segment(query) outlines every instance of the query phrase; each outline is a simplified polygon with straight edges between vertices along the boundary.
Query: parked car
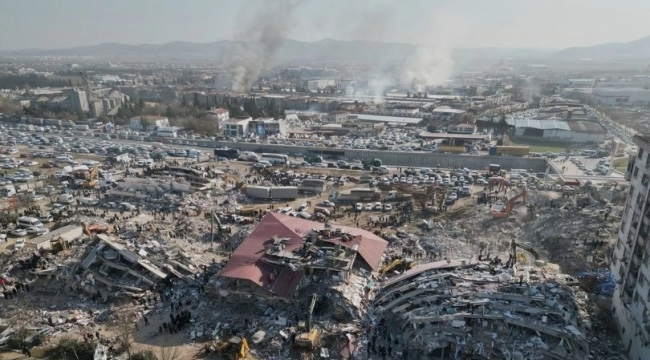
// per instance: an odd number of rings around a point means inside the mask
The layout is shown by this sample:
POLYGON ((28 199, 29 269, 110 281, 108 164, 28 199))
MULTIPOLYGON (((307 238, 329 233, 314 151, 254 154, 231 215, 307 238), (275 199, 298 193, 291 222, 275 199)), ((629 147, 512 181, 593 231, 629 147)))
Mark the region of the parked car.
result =
POLYGON ((25 229, 21 228, 15 228, 10 231, 10 233, 11 235, 16 236, 25 236, 27 235, 27 231, 25 229))
POLYGON ((24 248, 25 246, 25 239, 23 238, 18 238, 15 243, 14 246, 14 250, 19 250, 24 248))

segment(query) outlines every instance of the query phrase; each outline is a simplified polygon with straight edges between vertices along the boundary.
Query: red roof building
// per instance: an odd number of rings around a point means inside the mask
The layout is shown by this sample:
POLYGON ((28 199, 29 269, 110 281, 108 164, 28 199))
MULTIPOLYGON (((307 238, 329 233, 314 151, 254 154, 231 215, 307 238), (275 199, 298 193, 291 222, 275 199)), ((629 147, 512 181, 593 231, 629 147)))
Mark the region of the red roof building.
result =
POLYGON ((230 260, 222 271, 221 276, 232 279, 247 280, 273 294, 285 298, 292 298, 303 276, 303 269, 333 269, 344 274, 350 270, 354 261, 359 257, 365 262, 370 269, 377 270, 388 242, 366 230, 333 224, 326 228, 325 224, 276 213, 268 212, 250 235, 246 238, 234 252, 230 260), (327 244, 319 249, 316 244, 327 244))

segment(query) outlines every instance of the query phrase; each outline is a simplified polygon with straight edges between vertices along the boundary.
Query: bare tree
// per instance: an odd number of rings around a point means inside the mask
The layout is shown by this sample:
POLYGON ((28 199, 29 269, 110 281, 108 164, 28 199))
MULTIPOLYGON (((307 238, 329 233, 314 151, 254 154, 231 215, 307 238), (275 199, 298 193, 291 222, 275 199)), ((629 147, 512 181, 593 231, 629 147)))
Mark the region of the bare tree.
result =
POLYGON ((171 347, 166 345, 165 343, 161 343, 159 348, 158 359, 161 360, 178 360, 181 358, 182 354, 178 347, 171 347))
POLYGON ((135 311, 127 309, 123 309, 119 310, 113 310, 115 317, 113 321, 112 327, 117 337, 117 342, 120 346, 122 350, 126 352, 129 359, 131 358, 131 354, 133 342, 133 337, 134 327, 137 321, 137 315, 135 311))

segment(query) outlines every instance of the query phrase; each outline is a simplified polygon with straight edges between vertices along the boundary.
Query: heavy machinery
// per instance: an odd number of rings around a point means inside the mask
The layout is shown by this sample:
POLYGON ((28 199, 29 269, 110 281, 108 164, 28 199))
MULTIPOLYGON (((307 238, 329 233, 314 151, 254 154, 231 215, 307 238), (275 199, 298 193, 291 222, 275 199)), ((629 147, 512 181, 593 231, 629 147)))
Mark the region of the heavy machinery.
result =
POLYGON ((227 341, 223 340, 217 341, 215 345, 215 349, 218 355, 226 357, 230 360, 243 360, 247 359, 249 348, 247 340, 245 338, 236 336, 231 336, 227 341))
POLYGON ((221 176, 223 181, 225 182, 224 187, 226 190, 228 182, 232 183, 234 189, 238 189, 242 187, 242 186, 246 184, 238 178, 232 175, 226 174, 228 173, 223 173, 221 176))
POLYGON ((89 173, 88 179, 84 184, 84 186, 88 188, 92 188, 96 187, 99 183, 98 176, 99 168, 99 164, 98 164, 93 167, 93 168, 89 173))
POLYGON ((103 233, 105 233, 110 234, 114 232, 114 230, 113 226, 104 226, 100 224, 93 224, 85 226, 84 227, 84 233, 90 238, 92 238, 94 234, 103 233))
POLYGON ((303 331, 295 335, 294 342, 294 346, 307 348, 312 349, 316 346, 319 334, 319 330, 313 326, 312 321, 312 315, 319 295, 313 294, 312 295, 311 301, 309 306, 306 320, 300 320, 298 323, 298 331, 303 331))
POLYGON ((389 271, 395 270, 402 271, 410 269, 417 265, 417 262, 411 259, 407 258, 399 258, 394 260, 387 265, 381 269, 380 273, 382 276, 386 275, 389 271))
POLYGON ((525 187, 522 192, 508 200, 505 204, 501 202, 497 202, 491 207, 490 211, 494 219, 495 218, 507 218, 515 202, 519 200, 519 199, 523 199, 524 204, 527 199, 527 192, 525 187))

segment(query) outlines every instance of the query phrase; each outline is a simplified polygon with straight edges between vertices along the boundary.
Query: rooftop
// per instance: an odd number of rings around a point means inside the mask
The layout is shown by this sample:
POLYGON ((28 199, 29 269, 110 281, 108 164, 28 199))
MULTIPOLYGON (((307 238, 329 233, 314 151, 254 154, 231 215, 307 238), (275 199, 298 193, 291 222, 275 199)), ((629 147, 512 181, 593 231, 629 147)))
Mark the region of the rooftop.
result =
POLYGON ((531 128, 545 130, 551 130, 553 129, 570 131, 571 129, 566 121, 554 120, 527 119, 526 119, 505 119, 509 126, 513 126, 517 128, 531 128))
MULTIPOLYGON (((299 263, 293 267, 284 266, 269 260, 269 255, 275 256, 280 255, 287 259, 300 260, 294 258, 299 251, 303 250, 312 230, 320 231, 325 229, 325 224, 276 213, 268 212, 250 235, 241 244, 235 251, 230 260, 220 274, 225 277, 248 280, 279 296, 287 298, 292 297, 302 277, 299 263), (282 249, 275 249, 278 244, 282 244, 282 249)), ((356 250, 363 260, 374 270, 378 268, 385 249, 389 243, 379 237, 365 230, 346 226, 332 225, 332 237, 323 236, 322 241, 347 249, 356 250)))
POLYGON ((363 121, 381 122, 392 123, 407 124, 411 124, 415 125, 420 123, 424 119, 416 117, 407 117, 385 116, 379 115, 361 114, 357 115, 358 120, 363 121))

